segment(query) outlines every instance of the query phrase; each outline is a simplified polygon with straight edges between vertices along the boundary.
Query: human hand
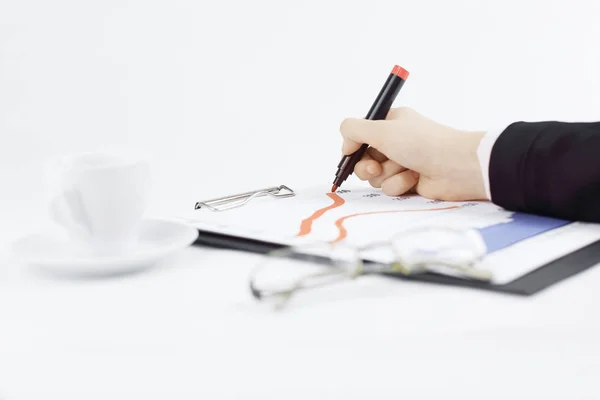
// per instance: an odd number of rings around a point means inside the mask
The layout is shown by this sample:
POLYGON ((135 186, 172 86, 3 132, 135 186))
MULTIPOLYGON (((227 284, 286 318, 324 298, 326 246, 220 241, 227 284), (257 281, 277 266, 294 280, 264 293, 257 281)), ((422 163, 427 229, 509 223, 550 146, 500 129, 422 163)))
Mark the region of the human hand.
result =
POLYGON ((343 138, 342 152, 347 155, 356 151, 364 142, 370 146, 355 167, 354 171, 359 180, 368 181, 374 187, 382 189, 386 195, 396 196, 413 191, 426 198, 452 201, 487 200, 482 176, 476 152, 483 133, 459 130, 438 123, 409 108, 402 107, 390 110, 385 120, 372 120, 349 118, 343 121, 340 128, 343 138))

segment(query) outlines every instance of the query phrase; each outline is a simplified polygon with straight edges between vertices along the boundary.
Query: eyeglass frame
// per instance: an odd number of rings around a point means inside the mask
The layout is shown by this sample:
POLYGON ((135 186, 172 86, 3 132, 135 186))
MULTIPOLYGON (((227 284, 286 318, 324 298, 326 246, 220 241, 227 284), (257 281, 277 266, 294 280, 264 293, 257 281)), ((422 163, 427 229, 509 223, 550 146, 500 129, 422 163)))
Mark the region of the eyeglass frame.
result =
POLYGON ((261 264, 254 268, 249 277, 249 288, 252 295, 255 299, 260 301, 269 297, 280 297, 279 307, 283 306, 292 295, 300 291, 327 285, 328 283, 312 286, 301 286, 305 280, 325 276, 331 276, 341 278, 335 281, 353 280, 359 277, 368 275, 401 276, 407 277, 427 273, 432 273, 446 276, 450 275, 440 272, 440 267, 448 269, 462 278, 490 283, 492 279, 492 274, 490 270, 475 268, 476 264, 481 261, 486 254, 484 251, 474 257, 465 265, 458 265, 437 260, 435 270, 425 263, 408 265, 403 263, 394 244, 399 238, 424 230, 450 231, 456 233, 465 234, 473 229, 462 229, 443 227, 426 227, 397 233, 390 240, 378 241, 355 247, 348 246, 344 244, 334 244, 324 241, 316 241, 282 247, 266 252, 261 264), (285 258, 292 258, 299 257, 306 262, 306 258, 321 259, 331 267, 331 272, 315 274, 308 274, 298 280, 287 290, 274 291, 268 294, 266 290, 258 290, 255 284, 255 278, 260 270, 271 260, 281 255, 285 258), (303 249, 310 249, 311 246, 324 248, 328 245, 332 249, 339 245, 356 253, 356 265, 349 273, 343 269, 332 266, 332 257, 302 252, 303 249), (389 246, 395 253, 394 261, 387 263, 377 262, 363 259, 360 254, 379 248, 389 246), (368 264, 372 268, 365 268, 368 264))

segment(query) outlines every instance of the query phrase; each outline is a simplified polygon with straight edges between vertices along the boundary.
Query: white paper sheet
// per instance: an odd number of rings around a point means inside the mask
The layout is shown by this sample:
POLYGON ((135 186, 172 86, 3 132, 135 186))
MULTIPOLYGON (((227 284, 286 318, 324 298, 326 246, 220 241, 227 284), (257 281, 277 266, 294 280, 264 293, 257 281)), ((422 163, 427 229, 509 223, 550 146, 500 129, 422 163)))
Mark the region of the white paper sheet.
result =
MULTIPOLYGON (((296 196, 282 199, 275 199, 268 197, 255 198, 242 207, 220 212, 205 210, 194 210, 182 216, 199 228, 231 235, 288 245, 306 241, 324 241, 354 246, 359 246, 387 240, 398 233, 426 226, 444 226, 456 228, 473 228, 480 232, 486 243, 488 253, 481 266, 492 271, 494 284, 506 283, 550 261, 600 239, 600 225, 577 223, 506 211, 489 202, 454 202, 434 201, 417 196, 388 197, 378 189, 361 186, 345 187, 336 193, 327 193, 324 186, 319 188, 295 189, 296 196)), ((390 252, 376 252, 368 255, 373 261, 390 262, 390 252)))

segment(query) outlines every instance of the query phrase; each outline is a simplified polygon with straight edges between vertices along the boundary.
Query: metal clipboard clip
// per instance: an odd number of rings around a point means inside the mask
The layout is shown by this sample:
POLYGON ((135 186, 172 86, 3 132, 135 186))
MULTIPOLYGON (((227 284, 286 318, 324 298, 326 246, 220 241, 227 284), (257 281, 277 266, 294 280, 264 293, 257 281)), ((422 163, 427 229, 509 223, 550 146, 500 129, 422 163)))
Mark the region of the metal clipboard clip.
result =
POLYGON ((194 209, 197 210, 202 208, 206 208, 212 211, 223 211, 243 206, 251 200, 257 197, 270 196, 276 198, 285 198, 295 196, 295 192, 290 188, 284 185, 280 185, 263 189, 213 199, 204 201, 200 201, 196 203, 194 209))

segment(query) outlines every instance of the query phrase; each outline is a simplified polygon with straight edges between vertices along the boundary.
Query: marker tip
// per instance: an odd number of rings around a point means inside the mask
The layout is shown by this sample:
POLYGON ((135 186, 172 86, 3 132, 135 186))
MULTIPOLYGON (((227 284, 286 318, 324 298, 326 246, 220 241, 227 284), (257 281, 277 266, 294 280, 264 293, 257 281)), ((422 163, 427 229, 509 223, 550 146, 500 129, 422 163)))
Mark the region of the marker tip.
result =
POLYGON ((337 190, 338 186, 334 184, 331 189, 331 192, 335 192, 337 190))

